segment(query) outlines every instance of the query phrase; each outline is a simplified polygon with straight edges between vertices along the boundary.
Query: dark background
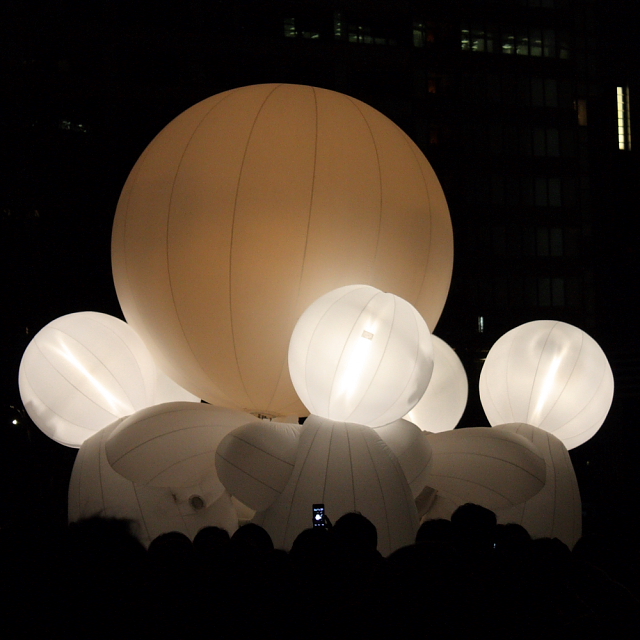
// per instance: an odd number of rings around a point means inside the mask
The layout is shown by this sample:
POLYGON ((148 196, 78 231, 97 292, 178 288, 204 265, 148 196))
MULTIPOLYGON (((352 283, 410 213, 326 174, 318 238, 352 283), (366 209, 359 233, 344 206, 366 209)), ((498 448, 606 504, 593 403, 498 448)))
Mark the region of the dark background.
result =
POLYGON ((295 82, 339 90, 373 105, 403 127, 423 149, 441 180, 451 208, 456 252, 451 294, 436 333, 457 350, 470 378, 470 401, 460 427, 486 425, 476 389, 483 356, 498 337, 517 324, 539 318, 561 319, 583 328, 602 345, 612 364, 617 387, 612 410, 598 435, 571 453, 583 497, 585 531, 612 526, 632 536, 639 495, 636 458, 639 448, 640 346, 637 335, 638 152, 617 149, 615 86, 628 86, 631 97, 631 140, 640 142, 634 115, 638 84, 638 29, 634 2, 577 0, 331 1, 158 1, 153 4, 113 0, 43 2, 4 1, 0 10, 1 140, 0 199, 5 330, 2 345, 2 422, 0 426, 0 528, 28 522, 38 526, 65 521, 67 484, 75 453, 43 436, 24 413, 16 384, 20 358, 31 337, 56 316, 89 309, 122 317, 110 274, 110 231, 118 196, 130 169, 151 139, 173 118, 198 101, 226 89, 261 82, 295 82), (558 209, 535 206, 522 195, 509 201, 509 187, 537 176, 557 176, 573 190, 558 209), (536 157, 535 149, 511 150, 509 134, 535 127, 557 127, 567 142, 558 157, 536 157), (506 33, 532 33, 533 27, 555 32, 557 50, 553 56, 505 55, 498 51, 506 33), (528 232, 560 228, 565 242, 560 256, 527 249, 528 232), (526 87, 537 77, 552 78, 559 88, 557 104, 537 108, 526 87), (492 38, 494 52, 463 49, 464 29, 488 42, 492 38), (559 277, 566 287, 560 301, 544 299, 544 283, 559 277), (578 102, 587 105, 588 124, 577 122, 578 102), (336 37, 338 15, 345 35, 336 37), (478 332, 478 317, 483 316, 486 330, 478 332), (424 42, 416 41, 416 28, 424 34, 424 42), (504 184, 506 196, 492 188, 504 184))

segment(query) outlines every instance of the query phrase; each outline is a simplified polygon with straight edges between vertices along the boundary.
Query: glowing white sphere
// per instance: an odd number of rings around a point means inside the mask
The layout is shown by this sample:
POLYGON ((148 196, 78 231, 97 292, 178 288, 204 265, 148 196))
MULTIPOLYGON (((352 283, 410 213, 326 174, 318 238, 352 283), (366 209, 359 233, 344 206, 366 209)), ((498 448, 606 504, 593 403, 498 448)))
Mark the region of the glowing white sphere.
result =
POLYGON ((468 380, 462 363, 453 349, 441 339, 432 334, 432 340, 434 355, 434 364, 432 376, 426 391, 422 397, 405 418, 425 431, 436 433, 454 429, 462 416, 466 406, 468 395, 468 380))
POLYGON ((25 351, 19 369, 19 386, 22 400, 30 417, 43 432, 61 444, 77 447, 90 435, 116 420, 148 405, 154 390, 156 367, 146 347, 130 326, 116 318, 95 312, 81 312, 63 316, 51 322, 38 332, 25 351))
POLYGON ((571 325, 556 321, 533 321, 520 326, 508 332, 495 343, 488 354, 480 376, 480 398, 490 424, 525 423, 553 433, 570 450, 591 438, 604 422, 612 402, 614 385, 612 372, 605 354, 596 342, 583 331, 571 325))
POLYGON ((302 314, 292 333, 289 350, 289 370, 296 391, 311 414, 333 420, 356 423, 374 427, 390 423, 406 414, 420 399, 428 385, 433 367, 433 352, 430 333, 426 323, 412 305, 397 296, 366 285, 353 285, 337 289, 319 298, 302 314))
POLYGON ((433 330, 443 307, 451 280, 453 248, 451 223, 444 194, 431 167, 416 145, 392 121, 362 102, 332 91, 299 85, 269 84, 234 89, 204 100, 174 119, 149 145, 130 174, 119 201, 113 229, 112 260, 116 291, 127 321, 138 331, 162 369, 181 385, 213 404, 273 415, 301 414, 304 410, 293 389, 287 370, 287 345, 298 316, 318 297, 340 286, 362 282, 399 295, 415 305, 433 330))
POLYGON ((178 400, 199 401, 196 397, 183 389, 159 371, 151 355, 141 339, 129 325, 117 318, 97 312, 79 312, 60 317, 47 325, 37 333, 23 354, 19 372, 19 387, 22 400, 31 419, 44 433, 59 443, 72 447, 79 447, 86 438, 117 419, 159 402, 178 400))

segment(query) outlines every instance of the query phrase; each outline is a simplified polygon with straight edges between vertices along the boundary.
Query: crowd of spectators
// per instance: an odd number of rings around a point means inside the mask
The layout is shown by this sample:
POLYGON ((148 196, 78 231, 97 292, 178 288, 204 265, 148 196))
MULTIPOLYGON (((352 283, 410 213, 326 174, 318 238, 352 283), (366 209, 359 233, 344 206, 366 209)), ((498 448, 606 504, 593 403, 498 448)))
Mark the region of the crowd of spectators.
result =
POLYGON ((267 532, 253 523, 240 527, 232 536, 215 526, 202 529, 193 541, 177 531, 161 535, 147 549, 130 533, 130 522, 96 517, 74 524, 56 534, 37 532, 19 538, 5 533, 1 540, 3 594, 2 638, 162 639, 201 638, 390 638, 572 640, 636 638, 640 625, 638 549, 624 549, 601 536, 580 539, 572 551, 558 539, 532 539, 524 528, 515 524, 497 525, 494 513, 470 503, 459 508, 449 520, 431 520, 420 525, 415 544, 399 549, 384 559, 377 550, 376 526, 359 513, 344 514, 332 527, 314 527, 300 533, 289 552, 275 549, 267 532))

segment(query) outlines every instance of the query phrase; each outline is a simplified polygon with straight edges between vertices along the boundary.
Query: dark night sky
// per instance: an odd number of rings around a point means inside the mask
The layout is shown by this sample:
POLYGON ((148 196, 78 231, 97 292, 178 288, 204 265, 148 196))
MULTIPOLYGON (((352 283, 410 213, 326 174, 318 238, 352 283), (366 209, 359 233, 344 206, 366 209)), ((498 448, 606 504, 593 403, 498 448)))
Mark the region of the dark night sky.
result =
MULTIPOLYGON (((21 519, 39 521, 64 518, 66 483, 75 452, 50 441, 21 416, 16 377, 21 354, 34 333, 57 316, 87 309, 120 315, 110 270, 110 231, 117 200, 129 170, 152 137, 175 116, 199 100, 226 89, 256 82, 289 81, 293 75, 284 60, 277 73, 265 66, 250 28, 243 27, 243 11, 251 11, 252 22, 269 29, 269 3, 232 2, 188 3, 157 1, 151 14, 139 3, 114 0, 30 2, 4 1, 0 15, 2 105, 0 195, 6 329, 2 348, 3 366, 0 472, 4 518, 0 526, 21 519), (207 4, 194 21, 184 17, 196 7, 207 4), (17 417, 22 422, 16 428, 9 423, 17 417), (256 13, 256 4, 263 8, 264 18, 256 13), (207 55, 203 55, 202 42, 208 42, 207 55)), ((635 303, 640 272, 637 256, 637 161, 633 159, 623 166, 609 192, 611 207, 603 205, 597 245, 601 318, 599 333, 615 349, 628 349, 633 356, 624 360, 625 397, 615 400, 610 418, 599 435, 573 454, 585 504, 595 509, 595 528, 610 520, 629 527, 634 521, 633 508, 640 498, 635 458, 640 439, 637 426, 640 390, 640 344, 637 337, 635 303)), ((595 3, 602 12, 595 38, 602 65, 639 86, 635 2, 595 3)), ((309 69, 310 84, 322 84, 322 68, 309 69)))

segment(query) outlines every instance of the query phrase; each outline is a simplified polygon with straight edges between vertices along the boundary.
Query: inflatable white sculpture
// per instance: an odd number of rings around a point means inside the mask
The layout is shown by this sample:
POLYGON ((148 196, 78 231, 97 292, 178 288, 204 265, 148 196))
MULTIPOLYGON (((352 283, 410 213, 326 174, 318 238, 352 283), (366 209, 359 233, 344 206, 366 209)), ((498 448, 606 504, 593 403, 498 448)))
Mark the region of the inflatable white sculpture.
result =
POLYGON ((125 478, 114 470, 108 461, 105 449, 106 442, 121 421, 117 421, 85 440, 78 453, 70 480, 68 510, 70 522, 95 516, 123 518, 133 521, 133 532, 146 546, 159 535, 171 531, 181 531, 192 539, 201 528, 211 525, 218 526, 232 532, 238 527, 237 516, 229 494, 225 491, 220 494, 216 485, 212 487, 209 481, 190 487, 161 487, 139 485, 125 478))
POLYGON ((20 365, 19 384, 21 398, 30 417, 43 432, 56 441, 69 447, 79 447, 86 438, 119 418, 156 403, 177 400, 199 400, 160 373, 143 342, 130 326, 117 318, 94 312, 80 312, 63 316, 51 322, 38 332, 26 349, 20 365))
POLYGON ((142 337, 161 367, 177 382, 210 403, 276 416, 303 412, 287 372, 287 348, 293 327, 303 310, 320 296, 338 287, 362 282, 400 296, 415 306, 433 330, 444 305, 451 277, 453 248, 451 223, 443 192, 432 169, 416 145, 389 119, 360 101, 332 91, 305 86, 271 84, 238 88, 206 99, 181 114, 152 141, 131 172, 119 201, 112 236, 112 261, 116 291, 126 319, 142 337))
POLYGON ((375 433, 387 444, 397 459, 406 477, 414 497, 418 496, 426 486, 429 471, 432 459, 432 450, 426 433, 415 425, 403 419, 399 419, 390 424, 374 428, 375 433))
POLYGON ((472 502, 493 510, 517 505, 537 494, 545 486, 546 471, 545 460, 539 450, 526 438, 516 433, 485 428, 469 428, 428 435, 433 454, 426 484, 456 505, 472 502))
POLYGON ((223 484, 232 495, 253 510, 264 510, 270 506, 286 487, 294 467, 299 442, 300 430, 298 425, 263 421, 257 421, 244 425, 228 434, 217 448, 215 463, 218 476, 223 484))
POLYGON ((385 443, 376 434, 374 430, 366 426, 332 421, 311 415, 302 427, 294 468, 286 487, 269 508, 256 514, 253 521, 263 526, 270 534, 276 547, 288 549, 301 531, 312 526, 311 504, 324 503, 327 515, 334 520, 347 512, 358 511, 374 523, 378 531, 378 549, 384 556, 402 546, 413 543, 418 524, 417 513, 412 494, 401 467, 385 443))
POLYGON ((382 426, 402 417, 413 407, 422 396, 429 382, 433 366, 433 354, 429 329, 419 313, 406 300, 365 285, 352 285, 334 290, 319 298, 304 311, 294 328, 289 347, 289 372, 299 397, 312 414, 337 421, 345 421, 372 426, 382 426))
POLYGON ((467 403, 468 393, 468 380, 461 361, 453 349, 441 339, 432 334, 434 366, 430 381, 425 393, 415 406, 404 417, 425 431, 437 433, 455 428, 463 414, 467 403))
POLYGON ((490 424, 525 423, 549 431, 562 441, 568 449, 578 446, 592 437, 602 424, 611 406, 614 386, 611 368, 601 348, 590 336, 572 325, 555 321, 534 321, 515 328, 500 338, 489 351, 480 376, 480 398, 490 424))
POLYGON ((529 440, 544 457, 546 469, 546 477, 544 487, 537 493, 521 504, 512 507, 496 509, 498 522, 503 523, 515 522, 523 525, 533 537, 557 537, 571 548, 581 536, 582 526, 582 508, 577 479, 566 447, 555 435, 530 425, 520 424, 509 424, 496 426, 492 431, 516 434, 529 440))
POLYGON ((256 419, 251 414, 199 403, 174 402, 167 403, 144 409, 121 421, 105 442, 105 449, 108 461, 115 471, 130 480, 141 485, 180 487, 189 487, 207 480, 210 486, 209 493, 217 492, 222 495, 223 489, 215 473, 215 461, 216 449, 225 436, 234 429, 256 419))

